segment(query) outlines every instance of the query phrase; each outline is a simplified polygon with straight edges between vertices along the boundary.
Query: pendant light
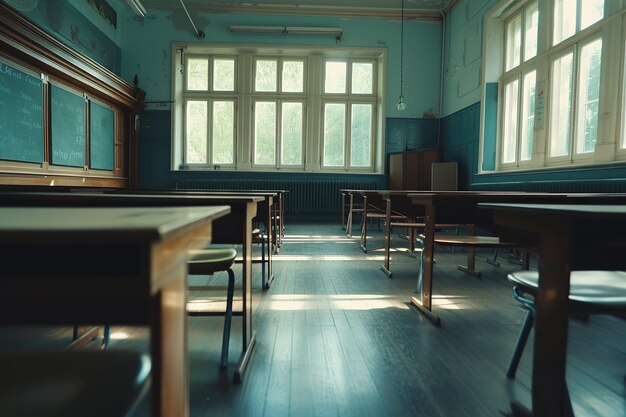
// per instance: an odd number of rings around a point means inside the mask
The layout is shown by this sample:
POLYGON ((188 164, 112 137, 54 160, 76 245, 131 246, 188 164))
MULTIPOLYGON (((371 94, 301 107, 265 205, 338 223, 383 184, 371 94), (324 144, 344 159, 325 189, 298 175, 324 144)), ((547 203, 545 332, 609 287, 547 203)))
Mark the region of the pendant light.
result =
POLYGON ((401 7, 401 38, 400 47, 401 51, 400 62, 400 95, 397 102, 396 107, 400 112, 406 109, 406 105, 403 94, 403 87, 404 83, 403 72, 403 61, 404 49, 403 45, 404 35, 404 0, 402 0, 401 7))

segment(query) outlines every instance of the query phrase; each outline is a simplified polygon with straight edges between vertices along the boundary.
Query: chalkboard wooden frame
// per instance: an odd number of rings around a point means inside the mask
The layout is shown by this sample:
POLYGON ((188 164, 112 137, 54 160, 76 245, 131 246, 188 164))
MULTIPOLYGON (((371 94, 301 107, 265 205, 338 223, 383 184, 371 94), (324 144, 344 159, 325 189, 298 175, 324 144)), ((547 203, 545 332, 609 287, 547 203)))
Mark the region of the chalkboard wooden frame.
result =
MULTIPOLYGON (((26 19, 5 3, 0 2, 0 58, 7 60, 11 63, 42 75, 43 80, 44 144, 44 157, 42 162, 30 162, 7 160, 0 160, 0 184, 89 186, 102 187, 130 187, 137 184, 137 140, 133 122, 136 114, 141 111, 144 92, 129 84, 104 67, 73 49, 47 32, 26 19), (47 79, 60 83, 90 98, 115 109, 114 143, 113 170, 94 169, 90 165, 88 148, 85 152, 86 159, 83 167, 77 167, 55 165, 51 164, 52 147, 51 142, 49 94, 50 88, 47 79)), ((89 147, 89 136, 87 131, 86 143, 89 147)))

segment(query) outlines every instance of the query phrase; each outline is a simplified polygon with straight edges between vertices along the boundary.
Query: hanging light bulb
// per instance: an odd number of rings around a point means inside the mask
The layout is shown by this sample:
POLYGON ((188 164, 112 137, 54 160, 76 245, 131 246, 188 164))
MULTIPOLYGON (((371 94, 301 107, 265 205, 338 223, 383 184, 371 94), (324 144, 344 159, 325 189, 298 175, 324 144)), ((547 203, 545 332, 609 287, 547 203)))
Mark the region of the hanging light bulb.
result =
POLYGON ((396 107, 400 111, 406 110, 406 105, 403 93, 404 78, 403 77, 403 59, 404 51, 403 44, 404 34, 403 36, 404 28, 404 0, 402 0, 401 7, 401 40, 400 47, 401 51, 400 68, 400 93, 396 107))

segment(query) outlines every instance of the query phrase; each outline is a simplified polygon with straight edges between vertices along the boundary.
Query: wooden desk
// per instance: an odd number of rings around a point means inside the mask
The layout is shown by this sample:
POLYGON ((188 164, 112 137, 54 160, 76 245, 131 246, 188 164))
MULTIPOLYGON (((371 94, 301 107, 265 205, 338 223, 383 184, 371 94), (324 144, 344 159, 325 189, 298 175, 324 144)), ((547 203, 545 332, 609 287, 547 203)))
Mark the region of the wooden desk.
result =
POLYGON ((489 211, 478 209, 478 203, 554 203, 561 202, 568 198, 568 194, 503 192, 442 191, 444 192, 426 192, 409 194, 412 204, 423 210, 425 217, 423 256, 424 260, 421 293, 411 298, 413 304, 436 324, 440 324, 440 319, 432 313, 432 293, 435 225, 439 223, 458 224, 472 224, 488 229, 493 228, 493 220, 489 211))
MULTIPOLYGON (((626 270, 626 205, 484 204, 478 206, 492 211, 495 224, 521 232, 523 237, 534 239, 539 250, 539 287, 535 302, 535 331, 532 381, 532 417, 547 417, 566 416, 570 405, 565 379, 568 321, 568 302, 570 271, 575 270, 626 270)), ((523 412, 519 415, 531 415, 523 412)))
POLYGON ((188 376, 186 298, 187 250, 204 247, 211 239, 212 221, 229 213, 228 206, 208 207, 104 208, 0 207, 0 261, 2 265, 0 300, 0 324, 120 324, 149 326, 152 363, 153 416, 188 416, 188 376))
POLYGON ((232 244, 242 245, 243 266, 242 271, 242 353, 235 372, 235 380, 241 382, 255 343, 255 336, 252 324, 252 220, 256 215, 257 204, 263 202, 264 198, 260 196, 232 195, 231 196, 165 193, 161 194, 135 194, 119 192, 112 194, 77 192, 66 193, 48 192, 0 192, 0 206, 16 205, 29 206, 86 207, 167 207, 228 205, 232 208, 230 213, 216 220, 213 225, 213 243, 232 244))
MULTIPOLYGON (((275 222, 274 207, 275 209, 274 199, 277 198, 277 192, 271 191, 223 190, 166 190, 157 192, 160 194, 181 195, 186 196, 190 195, 203 196, 259 196, 264 198, 263 204, 258 204, 257 219, 266 224, 268 239, 268 278, 263 288, 268 290, 274 278, 273 269, 272 254, 278 252, 274 231, 276 230, 277 226, 275 222)), ((150 191, 142 191, 139 193, 153 193, 150 191)), ((112 193, 119 193, 120 191, 113 190, 112 193)))

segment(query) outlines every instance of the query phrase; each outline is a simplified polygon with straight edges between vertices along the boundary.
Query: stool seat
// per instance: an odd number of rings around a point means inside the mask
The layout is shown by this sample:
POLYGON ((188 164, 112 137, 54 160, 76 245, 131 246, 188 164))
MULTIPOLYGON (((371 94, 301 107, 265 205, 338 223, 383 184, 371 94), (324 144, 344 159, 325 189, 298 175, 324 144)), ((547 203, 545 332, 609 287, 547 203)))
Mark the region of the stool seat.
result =
POLYGON ((216 248, 211 247, 203 249, 195 250, 190 251, 190 259, 188 262, 188 270, 190 275, 210 275, 216 272, 227 270, 229 268, 233 265, 237 253, 235 249, 231 248, 216 248))
MULTIPOLYGON (((587 308, 600 307, 604 309, 623 309, 626 305, 626 271, 572 271, 570 277, 570 292, 569 297, 570 301, 581 304, 585 304, 587 308)), ((509 281, 520 288, 525 292, 535 295, 538 287, 539 274, 538 271, 518 271, 508 275, 509 281)))
POLYGON ((130 412, 144 393, 148 384, 151 366, 149 357, 136 352, 107 350, 109 351, 69 351, 3 352, 0 356, 0 415, 15 417, 83 417, 87 415, 91 417, 124 417, 130 412))
POLYGON ((435 235, 434 242, 438 244, 443 244, 453 246, 468 246, 490 248, 496 247, 511 246, 509 247, 519 246, 519 244, 515 242, 511 242, 501 241, 500 238, 492 236, 459 235, 435 235))
MULTIPOLYGON (((620 312, 626 311, 626 271, 572 271, 570 275, 570 289, 569 296, 571 313, 598 314, 620 312)), ((528 312, 520 333, 513 353, 506 372, 507 377, 514 378, 525 346, 534 323, 535 309, 534 297, 537 293, 539 282, 539 271, 519 271, 508 274, 507 278, 513 285, 513 298, 528 312), (528 298, 527 294, 533 296, 528 298)))

